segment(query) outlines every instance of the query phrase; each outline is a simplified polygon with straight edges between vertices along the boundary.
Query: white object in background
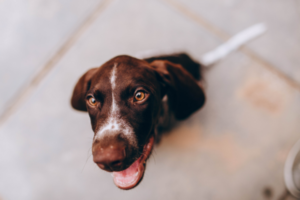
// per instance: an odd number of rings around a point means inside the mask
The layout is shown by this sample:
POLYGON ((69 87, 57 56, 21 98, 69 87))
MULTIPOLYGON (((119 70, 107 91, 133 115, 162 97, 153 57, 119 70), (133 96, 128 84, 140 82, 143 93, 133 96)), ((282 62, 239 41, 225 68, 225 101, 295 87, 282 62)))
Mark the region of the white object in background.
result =
MULTIPOLYGON (((216 48, 216 49, 209 52, 200 57, 200 63, 205 66, 209 66, 213 64, 226 56, 233 51, 237 49, 249 41, 262 34, 267 30, 266 26, 262 23, 261 23, 254 25, 244 30, 230 38, 228 41, 221 45, 216 48)), ((174 54, 175 53, 181 53, 182 51, 183 50, 175 49, 163 49, 157 50, 153 49, 149 49, 149 50, 142 51, 135 54, 135 57, 142 59, 157 56, 174 54)))
POLYGON ((284 177, 286 186, 290 193, 297 198, 300 198, 300 139, 292 148, 289 153, 285 163, 284 170, 284 177))
POLYGON ((237 49, 243 45, 247 42, 262 34, 266 31, 266 27, 263 23, 259 23, 259 24, 254 25, 244 30, 230 38, 229 40, 220 46, 216 48, 216 49, 205 54, 200 58, 200 63, 204 65, 204 66, 208 66, 213 64, 219 60, 223 58, 233 51, 237 49))

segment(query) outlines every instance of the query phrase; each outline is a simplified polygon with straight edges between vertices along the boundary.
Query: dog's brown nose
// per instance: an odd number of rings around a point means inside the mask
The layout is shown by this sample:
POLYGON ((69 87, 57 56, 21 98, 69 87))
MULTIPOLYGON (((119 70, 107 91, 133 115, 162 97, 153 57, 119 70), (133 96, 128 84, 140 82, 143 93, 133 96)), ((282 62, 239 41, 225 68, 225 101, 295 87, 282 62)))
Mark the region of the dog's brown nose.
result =
POLYGON ((122 169, 124 164, 124 160, 126 159, 126 152, 125 145, 123 141, 119 141, 114 139, 102 138, 103 139, 95 140, 95 141, 93 145, 93 159, 96 164, 102 169, 109 171, 118 171, 122 169))

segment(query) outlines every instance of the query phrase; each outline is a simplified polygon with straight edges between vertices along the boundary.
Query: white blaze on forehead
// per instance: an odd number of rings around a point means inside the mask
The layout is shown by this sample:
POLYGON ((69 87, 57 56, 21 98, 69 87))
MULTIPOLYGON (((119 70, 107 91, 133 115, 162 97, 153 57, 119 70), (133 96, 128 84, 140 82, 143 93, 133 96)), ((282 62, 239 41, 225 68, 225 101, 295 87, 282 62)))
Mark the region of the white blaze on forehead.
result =
POLYGON ((134 146, 136 144, 133 130, 131 126, 123 120, 121 119, 119 111, 119 108, 116 101, 116 96, 115 92, 117 75, 117 63, 115 63, 112 69, 111 73, 110 80, 112 90, 112 100, 111 109, 109 115, 104 124, 98 131, 95 136, 95 139, 100 138, 103 133, 108 130, 116 131, 118 130, 126 136, 127 136, 134 146))
POLYGON ((116 73, 117 64, 114 64, 111 75, 110 81, 112 86, 112 90, 116 89, 115 88, 116 73))
POLYGON ((117 105, 115 101, 115 91, 114 93, 116 84, 115 82, 116 80, 116 72, 117 64, 115 63, 113 67, 110 80, 112 89, 112 105, 111 114, 116 114, 114 113, 118 111, 117 105))

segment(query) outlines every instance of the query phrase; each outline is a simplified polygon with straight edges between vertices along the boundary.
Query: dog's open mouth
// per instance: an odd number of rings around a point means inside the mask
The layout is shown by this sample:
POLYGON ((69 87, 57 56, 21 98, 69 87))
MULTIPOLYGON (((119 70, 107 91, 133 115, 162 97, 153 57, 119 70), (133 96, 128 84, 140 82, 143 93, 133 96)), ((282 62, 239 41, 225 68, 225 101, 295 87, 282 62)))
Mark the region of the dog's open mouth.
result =
POLYGON ((145 163, 150 154, 153 147, 154 139, 154 137, 151 137, 148 142, 148 143, 144 145, 144 147, 142 155, 132 164, 126 169, 122 171, 117 172, 113 172, 113 179, 116 186, 122 189, 130 189, 134 187, 140 182, 143 177, 145 169, 145 163))

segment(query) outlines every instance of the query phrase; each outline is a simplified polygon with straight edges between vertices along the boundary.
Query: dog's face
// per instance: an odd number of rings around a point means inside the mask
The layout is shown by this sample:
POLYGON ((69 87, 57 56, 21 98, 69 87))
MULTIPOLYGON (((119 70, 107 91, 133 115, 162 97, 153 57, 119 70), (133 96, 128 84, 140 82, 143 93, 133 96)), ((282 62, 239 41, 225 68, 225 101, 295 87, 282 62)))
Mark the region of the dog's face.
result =
POLYGON ((92 148, 93 158, 94 162, 102 169, 113 173, 114 182, 119 188, 128 189, 135 187, 141 180, 144 174, 146 161, 150 154, 153 147, 155 132, 159 117, 162 105, 162 98, 166 94, 174 100, 170 101, 170 105, 177 119, 183 119, 202 106, 204 102, 204 96, 203 91, 197 84, 191 75, 180 66, 163 61, 155 61, 150 63, 127 56, 119 56, 110 60, 100 67, 92 69, 82 76, 75 87, 71 101, 73 108, 88 112, 90 117, 94 136, 92 148), (178 95, 185 95, 179 98, 178 95), (179 84, 184 81, 187 83, 179 84), (187 89, 192 92, 186 92, 187 89), (185 106, 181 103, 187 103, 185 106))

